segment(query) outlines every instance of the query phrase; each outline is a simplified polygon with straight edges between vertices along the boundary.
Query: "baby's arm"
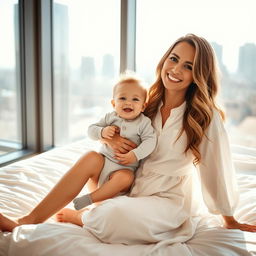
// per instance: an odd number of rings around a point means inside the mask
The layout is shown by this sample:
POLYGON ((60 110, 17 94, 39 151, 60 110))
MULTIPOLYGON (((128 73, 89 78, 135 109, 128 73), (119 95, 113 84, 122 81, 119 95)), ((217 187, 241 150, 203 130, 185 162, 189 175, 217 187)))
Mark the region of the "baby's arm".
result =
POLYGON ((120 129, 116 126, 108 126, 104 128, 103 128, 101 132, 101 134, 102 138, 111 139, 112 139, 112 138, 116 132, 117 134, 119 130, 120 129))
POLYGON ((155 132, 153 127, 151 123, 151 121, 148 117, 144 116, 144 119, 142 124, 140 125, 139 129, 139 133, 141 141, 141 142, 138 147, 132 150, 134 153, 138 161, 139 160, 143 159, 152 153, 156 146, 157 140, 156 132, 155 132))
POLYGON ((154 149, 156 145, 157 138, 154 129, 151 124, 151 120, 147 117, 144 116, 144 117, 143 121, 138 129, 139 130, 138 135, 139 133, 141 140, 141 144, 140 142, 139 146, 124 154, 119 153, 115 153, 115 157, 120 163, 121 164, 125 165, 133 163, 138 161, 146 157, 153 152, 154 149))
POLYGON ((103 138, 110 139, 114 136, 115 132, 118 132, 119 128, 110 124, 112 124, 113 116, 113 112, 109 113, 108 113, 96 123, 92 124, 88 127, 88 135, 90 139, 95 140, 100 140, 103 138))

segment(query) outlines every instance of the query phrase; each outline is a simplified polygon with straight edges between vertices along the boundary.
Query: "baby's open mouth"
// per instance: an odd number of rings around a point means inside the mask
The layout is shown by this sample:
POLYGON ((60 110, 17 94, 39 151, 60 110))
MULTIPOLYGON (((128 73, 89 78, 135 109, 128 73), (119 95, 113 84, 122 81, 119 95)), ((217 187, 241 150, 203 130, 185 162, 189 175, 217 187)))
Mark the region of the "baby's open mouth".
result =
POLYGON ((127 112, 131 112, 134 111, 130 108, 124 108, 123 111, 127 112))

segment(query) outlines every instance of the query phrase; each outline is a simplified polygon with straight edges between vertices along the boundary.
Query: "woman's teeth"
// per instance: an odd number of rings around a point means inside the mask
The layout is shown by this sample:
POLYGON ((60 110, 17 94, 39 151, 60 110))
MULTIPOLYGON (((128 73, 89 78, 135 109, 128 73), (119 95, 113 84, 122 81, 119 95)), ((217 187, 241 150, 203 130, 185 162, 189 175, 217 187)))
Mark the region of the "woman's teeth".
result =
POLYGON ((168 78, 173 81, 176 82, 180 82, 182 80, 175 78, 169 74, 168 73, 168 78))

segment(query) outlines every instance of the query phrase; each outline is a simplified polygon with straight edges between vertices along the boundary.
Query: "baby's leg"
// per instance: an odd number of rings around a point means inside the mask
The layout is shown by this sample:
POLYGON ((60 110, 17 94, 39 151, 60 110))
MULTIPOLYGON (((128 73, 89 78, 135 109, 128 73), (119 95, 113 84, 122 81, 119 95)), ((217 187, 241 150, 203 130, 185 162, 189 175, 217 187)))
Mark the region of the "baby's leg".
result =
POLYGON ((73 202, 74 202, 75 209, 79 210, 80 209, 89 205, 93 203, 99 202, 113 197, 117 195, 121 192, 123 192, 128 191, 134 180, 134 172, 128 169, 122 169, 114 172, 110 177, 110 179, 99 188, 95 190, 95 191, 91 193, 75 199, 73 202))
MULTIPOLYGON (((65 222, 75 224, 82 227, 83 225, 81 218, 83 212, 90 210, 88 208, 84 208, 79 210, 75 210, 68 208, 64 208, 58 212, 55 216, 56 220, 59 222, 65 222)), ((98 179, 96 179, 90 178, 87 183, 86 185, 90 193, 94 192, 97 188, 97 185, 98 179)))

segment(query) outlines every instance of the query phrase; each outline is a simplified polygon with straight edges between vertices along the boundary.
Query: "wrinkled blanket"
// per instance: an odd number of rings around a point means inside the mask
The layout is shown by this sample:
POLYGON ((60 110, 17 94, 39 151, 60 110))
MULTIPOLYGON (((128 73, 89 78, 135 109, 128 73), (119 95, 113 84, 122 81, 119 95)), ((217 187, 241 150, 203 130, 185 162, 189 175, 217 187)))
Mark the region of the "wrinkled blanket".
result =
MULTIPOLYGON (((37 225, 24 225, 16 228, 12 233, 4 232, 0 232, 0 255, 20 256, 64 256, 73 255, 80 256, 85 255, 90 256, 99 255, 103 256, 114 255, 130 256, 153 255, 165 256, 174 255, 190 255, 201 256, 212 255, 216 256, 221 255, 235 256, 248 255, 256 255, 256 233, 243 232, 239 230, 227 230, 221 227, 221 217, 206 214, 201 220, 193 238, 185 243, 173 244, 168 244, 168 241, 157 244, 136 244, 132 245, 114 244, 104 244, 85 229, 72 224, 56 223, 53 217, 45 223, 37 225)), ((43 198, 59 179, 82 154, 88 150, 98 148, 98 144, 87 140, 83 140, 65 147, 57 148, 25 160, 10 165, 0 169, 0 212, 14 218, 24 215, 28 212, 43 198)), ((256 149, 237 146, 232 146, 233 158, 237 172, 237 176, 240 192, 240 203, 235 213, 235 217, 242 222, 252 223, 256 224, 256 149)))

